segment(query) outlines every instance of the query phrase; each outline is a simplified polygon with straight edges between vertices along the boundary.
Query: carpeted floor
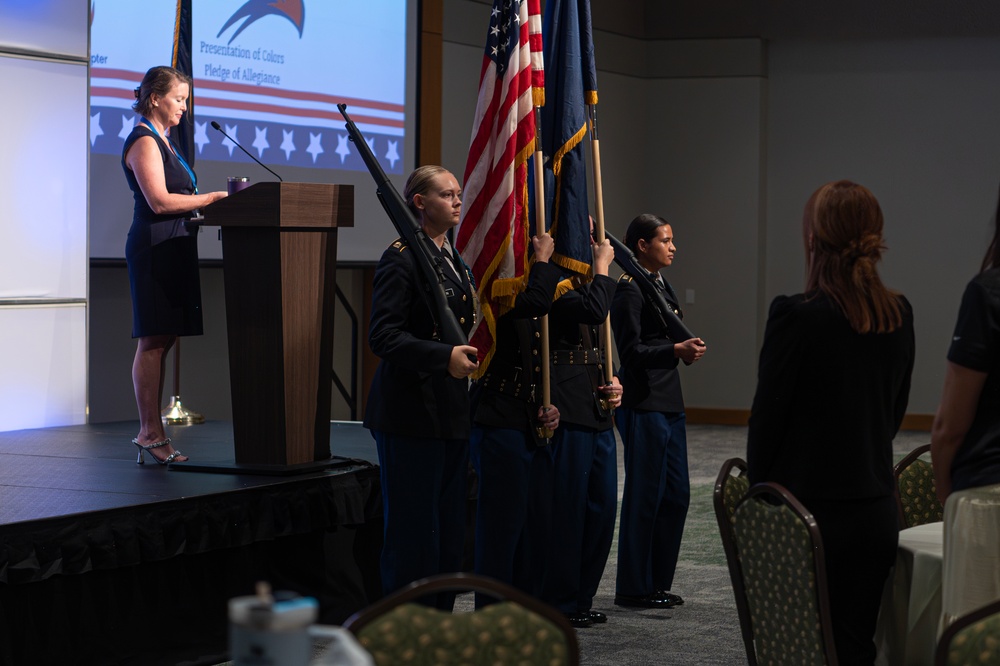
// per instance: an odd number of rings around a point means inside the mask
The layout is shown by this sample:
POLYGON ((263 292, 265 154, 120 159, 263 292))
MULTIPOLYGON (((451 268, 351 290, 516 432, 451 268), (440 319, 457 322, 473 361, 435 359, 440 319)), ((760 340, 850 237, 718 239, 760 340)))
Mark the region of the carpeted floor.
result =
MULTIPOLYGON (((729 665, 746 663, 733 594, 712 503, 712 493, 716 477, 723 462, 730 457, 745 457, 746 428, 740 427, 713 426, 688 426, 688 447, 692 496, 673 590, 685 598, 685 605, 667 611, 627 609, 613 605, 617 547, 613 547, 594 607, 608 614, 608 623, 578 631, 583 663, 589 666, 609 666, 654 664, 679 665, 729 665)), ((929 432, 902 432, 893 443, 897 460, 914 448, 929 441, 929 432)), ((623 478, 621 451, 619 445, 619 494, 623 478)))
MULTIPOLYGON (((703 665, 730 665, 747 663, 727 567, 712 504, 712 494, 716 477, 723 462, 730 457, 745 458, 746 427, 688 425, 688 452, 692 496, 673 591, 684 597, 685 605, 669 610, 652 610, 621 608, 613 604, 617 550, 616 539, 593 607, 608 614, 608 623, 577 631, 583 662, 587 666, 632 666, 661 664, 670 666, 703 665)), ((894 442, 896 460, 930 439, 928 432, 901 432, 894 442)), ((456 612, 472 611, 472 595, 461 595, 456 604, 456 612)), ((619 442, 619 500, 624 476, 621 447, 619 442)))

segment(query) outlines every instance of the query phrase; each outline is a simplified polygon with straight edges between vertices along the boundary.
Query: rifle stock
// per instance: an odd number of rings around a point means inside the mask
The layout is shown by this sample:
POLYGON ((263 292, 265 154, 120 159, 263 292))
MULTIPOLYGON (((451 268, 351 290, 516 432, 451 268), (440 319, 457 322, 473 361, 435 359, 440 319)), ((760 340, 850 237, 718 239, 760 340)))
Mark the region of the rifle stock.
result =
POLYGON ((605 230, 605 236, 613 247, 615 262, 621 267, 623 271, 630 275, 643 293, 649 298, 660 319, 664 331, 670 339, 677 343, 696 337, 686 326, 666 301, 661 289, 647 277, 648 273, 639 263, 634 253, 625 245, 605 230))
POLYGON ((414 257, 428 287, 432 300, 432 312, 435 316, 441 341, 455 346, 468 344, 468 340, 455 315, 448 305, 443 283, 444 278, 441 257, 430 254, 430 241, 401 196, 390 181, 362 135, 346 112, 346 103, 336 105, 344 118, 347 132, 376 183, 376 195, 397 231, 414 252, 414 257))

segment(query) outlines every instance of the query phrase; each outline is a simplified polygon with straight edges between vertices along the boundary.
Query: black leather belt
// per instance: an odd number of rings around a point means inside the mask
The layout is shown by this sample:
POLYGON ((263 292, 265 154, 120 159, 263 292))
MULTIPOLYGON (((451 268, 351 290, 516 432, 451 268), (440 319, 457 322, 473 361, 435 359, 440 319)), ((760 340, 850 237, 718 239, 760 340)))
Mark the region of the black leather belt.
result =
POLYGON ((600 350, 596 349, 556 350, 551 351, 551 361, 553 365, 599 365, 604 362, 600 350))
POLYGON ((535 388, 534 384, 522 382, 521 368, 511 367, 512 372, 499 372, 488 371, 480 381, 484 389, 512 397, 521 400, 530 402, 535 400, 535 388))

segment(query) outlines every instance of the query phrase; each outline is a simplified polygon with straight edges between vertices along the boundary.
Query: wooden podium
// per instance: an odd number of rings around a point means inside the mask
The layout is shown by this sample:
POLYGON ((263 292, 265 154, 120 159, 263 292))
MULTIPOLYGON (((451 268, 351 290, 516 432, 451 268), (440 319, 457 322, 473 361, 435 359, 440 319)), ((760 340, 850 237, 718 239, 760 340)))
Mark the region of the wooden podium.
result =
POLYGON ((330 459, 330 415, 332 390, 333 325, 338 228, 353 226, 354 194, 352 185, 262 182, 250 186, 203 209, 205 226, 221 226, 235 450, 234 471, 252 471, 282 474, 310 470, 330 459))

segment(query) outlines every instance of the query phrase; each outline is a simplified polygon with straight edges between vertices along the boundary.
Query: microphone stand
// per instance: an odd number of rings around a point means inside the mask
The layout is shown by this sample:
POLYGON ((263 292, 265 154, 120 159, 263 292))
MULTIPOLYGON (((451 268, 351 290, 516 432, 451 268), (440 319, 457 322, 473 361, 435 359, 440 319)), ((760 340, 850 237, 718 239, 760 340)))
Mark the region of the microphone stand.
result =
POLYGON ((179 425, 184 426, 201 424, 205 422, 205 417, 201 414, 188 409, 183 406, 180 396, 180 336, 175 341, 173 350, 174 362, 173 393, 169 405, 161 411, 161 419, 165 425, 179 425))

